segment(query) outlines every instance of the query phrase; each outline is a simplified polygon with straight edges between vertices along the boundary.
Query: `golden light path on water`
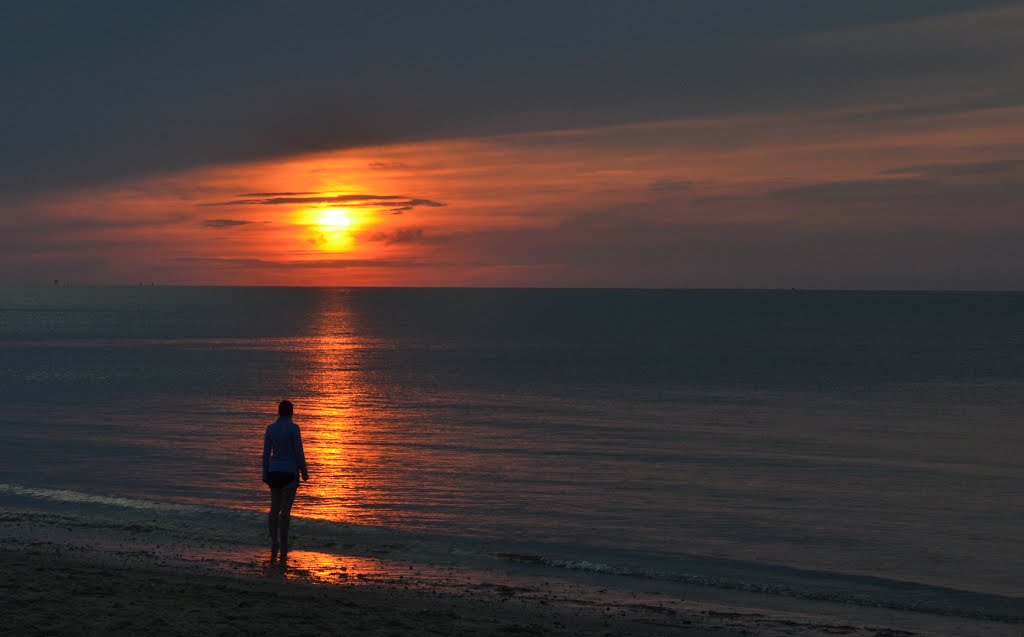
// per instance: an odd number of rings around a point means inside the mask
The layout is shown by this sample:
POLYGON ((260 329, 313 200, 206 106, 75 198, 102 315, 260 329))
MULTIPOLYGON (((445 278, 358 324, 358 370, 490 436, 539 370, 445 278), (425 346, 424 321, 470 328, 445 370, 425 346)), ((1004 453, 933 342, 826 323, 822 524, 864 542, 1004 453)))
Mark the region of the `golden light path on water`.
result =
POLYGON ((300 424, 311 475, 310 481, 301 484, 294 511, 296 516, 365 525, 388 525, 381 506, 394 491, 395 472, 387 470, 378 445, 371 439, 388 415, 375 407, 378 393, 368 380, 364 367, 365 349, 372 345, 355 323, 344 292, 325 297, 309 328, 310 338, 303 343, 306 364, 296 368, 294 387, 301 388, 301 395, 295 396, 296 422, 300 424))
POLYGON ((304 579, 333 584, 339 583, 355 585, 377 583, 398 577, 397 569, 380 559, 350 555, 340 555, 324 552, 297 550, 289 554, 288 567, 284 574, 289 578, 304 579))

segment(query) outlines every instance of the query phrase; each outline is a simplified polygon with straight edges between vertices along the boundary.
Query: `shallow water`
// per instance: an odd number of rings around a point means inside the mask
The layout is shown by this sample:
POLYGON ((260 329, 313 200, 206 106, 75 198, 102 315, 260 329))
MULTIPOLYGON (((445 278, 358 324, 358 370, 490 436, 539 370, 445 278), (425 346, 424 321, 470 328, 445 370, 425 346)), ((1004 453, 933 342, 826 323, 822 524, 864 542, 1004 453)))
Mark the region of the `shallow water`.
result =
MULTIPOLYGON (((1019 425, 1024 374, 1024 294, 960 294, 578 290, 402 290, 271 288, 25 288, 0 290, 0 419, 11 460, 0 465, 0 499, 60 506, 95 506, 97 496, 149 503, 202 505, 204 511, 260 511, 266 497, 258 480, 262 433, 279 398, 294 400, 314 478, 301 488, 296 511, 325 542, 360 529, 404 537, 402 544, 494 555, 515 563, 801 595, 874 596, 898 605, 917 595, 943 611, 971 613, 981 595, 998 597, 998 607, 1024 617, 1019 540, 1024 532, 1023 432, 1019 425)), ((114 501, 111 511, 138 510, 114 501)))

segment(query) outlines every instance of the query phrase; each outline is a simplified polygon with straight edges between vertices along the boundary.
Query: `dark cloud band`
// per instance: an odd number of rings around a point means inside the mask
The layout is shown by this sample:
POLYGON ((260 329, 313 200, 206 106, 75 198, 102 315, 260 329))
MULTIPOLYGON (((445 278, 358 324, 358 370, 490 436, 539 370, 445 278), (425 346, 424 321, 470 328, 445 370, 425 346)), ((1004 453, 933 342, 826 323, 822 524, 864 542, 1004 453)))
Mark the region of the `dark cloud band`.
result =
POLYGON ((444 207, 444 203, 422 198, 414 198, 398 195, 352 194, 337 195, 324 193, 252 193, 240 195, 235 200, 204 204, 208 206, 242 206, 315 205, 334 204, 355 207, 377 207, 385 209, 393 214, 401 214, 419 207, 444 207))

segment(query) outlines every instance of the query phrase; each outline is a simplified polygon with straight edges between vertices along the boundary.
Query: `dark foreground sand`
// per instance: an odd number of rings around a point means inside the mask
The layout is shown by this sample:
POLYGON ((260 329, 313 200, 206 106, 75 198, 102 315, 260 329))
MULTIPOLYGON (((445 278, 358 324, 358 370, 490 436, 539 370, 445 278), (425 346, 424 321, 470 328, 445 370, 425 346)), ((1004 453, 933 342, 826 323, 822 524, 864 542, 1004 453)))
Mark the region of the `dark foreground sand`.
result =
POLYGON ((194 536, 163 531, 154 523, 130 524, 0 507, 0 635, 397 635, 522 635, 786 637, 828 636, 867 637, 1020 637, 1021 625, 977 621, 879 609, 700 590, 691 595, 595 594, 589 585, 527 582, 497 571, 467 575, 458 569, 384 561, 354 554, 296 550, 288 571, 266 564, 263 549, 209 540, 209 529, 194 536))
POLYGON ((751 634, 727 628, 727 618, 718 616, 657 618, 648 610, 606 609, 578 610, 544 608, 544 604, 462 599, 455 596, 381 588, 328 586, 271 575, 263 577, 175 571, 171 566, 125 567, 102 563, 87 556, 0 551, 0 597, 3 609, 0 633, 15 635, 194 635, 366 635, 730 635, 751 634))

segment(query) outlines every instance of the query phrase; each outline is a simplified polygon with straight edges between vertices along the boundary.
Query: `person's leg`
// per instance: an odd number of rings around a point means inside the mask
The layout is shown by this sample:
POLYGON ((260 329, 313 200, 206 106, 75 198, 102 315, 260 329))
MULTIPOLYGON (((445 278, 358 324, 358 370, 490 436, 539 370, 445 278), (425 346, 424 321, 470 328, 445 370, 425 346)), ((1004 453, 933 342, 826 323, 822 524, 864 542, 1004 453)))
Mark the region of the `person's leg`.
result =
POLYGON ((270 489, 271 495, 271 504, 268 516, 268 528, 271 541, 271 560, 272 562, 277 558, 279 546, 279 522, 282 503, 282 489, 276 488, 270 489))
POLYGON ((290 488, 286 488, 280 489, 281 493, 279 530, 280 542, 280 555, 282 564, 286 561, 289 547, 288 535, 290 522, 290 513, 297 491, 297 485, 290 488))

